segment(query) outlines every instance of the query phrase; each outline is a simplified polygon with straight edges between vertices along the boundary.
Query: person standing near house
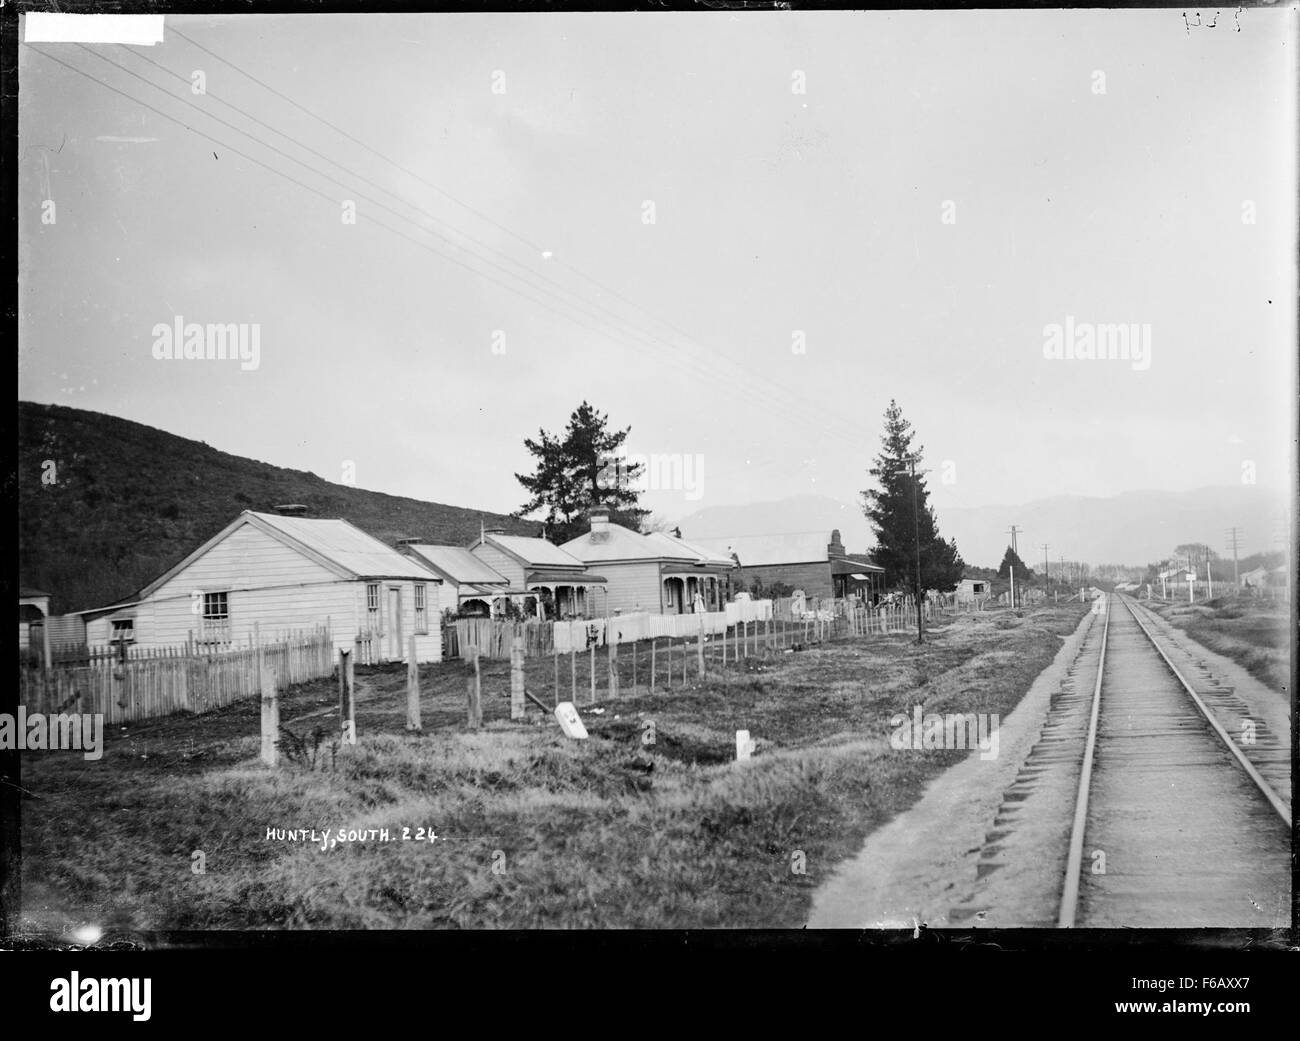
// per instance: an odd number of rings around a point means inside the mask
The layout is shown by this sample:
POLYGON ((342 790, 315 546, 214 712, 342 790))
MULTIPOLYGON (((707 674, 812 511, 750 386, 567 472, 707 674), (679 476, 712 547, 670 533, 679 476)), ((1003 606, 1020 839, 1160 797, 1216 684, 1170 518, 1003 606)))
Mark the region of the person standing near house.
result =
POLYGON ((694 596, 693 603, 693 613, 705 613, 705 606, 704 599, 698 589, 694 596))

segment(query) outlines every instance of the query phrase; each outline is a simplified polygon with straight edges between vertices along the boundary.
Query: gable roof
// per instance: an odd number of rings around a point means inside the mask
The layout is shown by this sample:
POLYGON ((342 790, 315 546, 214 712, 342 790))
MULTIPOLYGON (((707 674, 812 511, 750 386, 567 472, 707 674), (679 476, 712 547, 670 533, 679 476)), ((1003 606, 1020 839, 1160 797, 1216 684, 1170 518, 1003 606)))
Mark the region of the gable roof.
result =
POLYGON ((367 578, 405 578, 429 581, 441 580, 415 559, 403 555, 345 520, 292 517, 261 513, 245 510, 224 529, 140 591, 139 599, 144 599, 246 524, 254 527, 347 580, 367 578))
POLYGON ((767 535, 743 535, 724 538, 702 538, 694 540, 700 548, 729 558, 734 551, 742 567, 826 562, 830 559, 828 547, 831 541, 831 531, 816 531, 767 535))
POLYGON ((509 581, 464 547, 409 543, 403 548, 405 553, 415 556, 449 581, 461 585, 493 585, 508 586, 509 581))
POLYGON ((684 561, 694 564, 714 563, 732 566, 731 560, 660 532, 640 533, 621 525, 609 522, 604 540, 594 540, 590 532, 578 536, 563 545, 562 549, 585 563, 636 561, 684 561))
POLYGON ((471 547, 486 543, 496 546, 527 566, 538 566, 550 568, 584 568, 583 562, 547 540, 536 537, 501 535, 486 532, 480 539, 475 541, 471 547))
POLYGON ((735 567, 735 562, 730 555, 692 541, 677 538, 662 532, 652 532, 644 537, 648 540, 654 540, 665 546, 665 555, 670 555, 675 552, 680 554, 683 549, 704 563, 735 567))

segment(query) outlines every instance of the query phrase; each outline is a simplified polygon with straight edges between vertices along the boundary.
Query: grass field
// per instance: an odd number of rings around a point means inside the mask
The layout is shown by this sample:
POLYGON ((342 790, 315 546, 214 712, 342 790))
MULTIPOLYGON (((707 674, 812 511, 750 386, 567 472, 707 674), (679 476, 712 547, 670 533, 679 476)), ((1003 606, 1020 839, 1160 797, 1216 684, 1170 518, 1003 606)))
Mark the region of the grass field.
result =
POLYGON ((1284 602, 1225 597, 1202 604, 1170 604, 1162 606, 1152 604, 1162 616, 1207 648, 1238 663, 1253 676, 1275 691, 1289 695, 1290 680, 1288 631, 1289 623, 1288 605, 1284 602))
MULTIPOLYGON (((23 764, 23 909, 26 929, 56 934, 89 922, 113 936, 158 929, 534 927, 801 927, 816 886, 876 828, 913 804, 929 779, 970 752, 892 750, 889 718, 920 703, 926 712, 1009 713, 1087 608, 1062 604, 1016 615, 1006 611, 954 616, 938 625, 922 648, 904 634, 847 640, 730 666, 725 681, 716 675, 652 693, 631 686, 627 660, 620 698, 588 707, 579 670, 579 707, 592 739, 572 742, 538 710, 526 724, 508 722, 508 665, 484 662, 485 727, 465 731, 465 666, 454 662, 421 669, 423 734, 405 734, 404 669, 358 670, 358 746, 333 755, 325 745, 315 767, 288 763, 273 771, 258 763, 258 705, 242 703, 206 716, 170 718, 117 733, 97 763, 73 753, 28 754, 23 764), (316 844, 267 838, 267 828, 335 829, 389 829, 389 840, 316 844), (735 730, 749 729, 758 743, 753 761, 734 764, 735 730), (415 841, 420 827, 435 829, 436 840, 415 841)), ((325 681, 296 688, 282 699, 281 718, 296 735, 336 728, 333 685, 325 681)), ((552 662, 533 663, 528 686, 549 700, 552 662)))

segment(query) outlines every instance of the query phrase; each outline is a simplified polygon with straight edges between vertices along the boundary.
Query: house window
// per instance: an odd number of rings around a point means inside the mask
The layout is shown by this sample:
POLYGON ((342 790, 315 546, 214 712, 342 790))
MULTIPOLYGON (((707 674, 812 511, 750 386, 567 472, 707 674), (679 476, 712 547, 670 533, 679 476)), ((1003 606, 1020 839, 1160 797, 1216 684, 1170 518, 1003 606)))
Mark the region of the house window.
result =
POLYGON ((426 585, 422 583, 416 583, 414 589, 415 629, 417 633, 427 633, 426 594, 426 585))
POLYGON ((372 632, 378 632, 380 627, 380 583, 371 583, 366 585, 367 609, 367 627, 372 632))
POLYGON ((203 593, 203 608, 201 630, 203 639, 210 642, 228 642, 230 638, 230 628, 228 598, 228 592, 203 593))
POLYGON ((134 624, 133 619, 115 619, 110 622, 112 627, 111 636, 112 642, 116 643, 120 641, 130 642, 134 642, 134 624))

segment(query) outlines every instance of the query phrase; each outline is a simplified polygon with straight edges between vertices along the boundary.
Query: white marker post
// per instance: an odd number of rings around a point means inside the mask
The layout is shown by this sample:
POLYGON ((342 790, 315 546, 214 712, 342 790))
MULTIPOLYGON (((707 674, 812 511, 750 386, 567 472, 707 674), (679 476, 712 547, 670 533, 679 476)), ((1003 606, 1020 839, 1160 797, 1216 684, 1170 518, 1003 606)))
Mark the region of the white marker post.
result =
POLYGON ((588 739, 588 733, 573 703, 569 702, 561 702, 556 707, 554 711, 555 716, 565 735, 573 739, 588 739))
POLYGON ((755 748, 755 744, 750 735, 749 730, 736 730, 736 755, 737 761, 745 761, 750 759, 755 748))

